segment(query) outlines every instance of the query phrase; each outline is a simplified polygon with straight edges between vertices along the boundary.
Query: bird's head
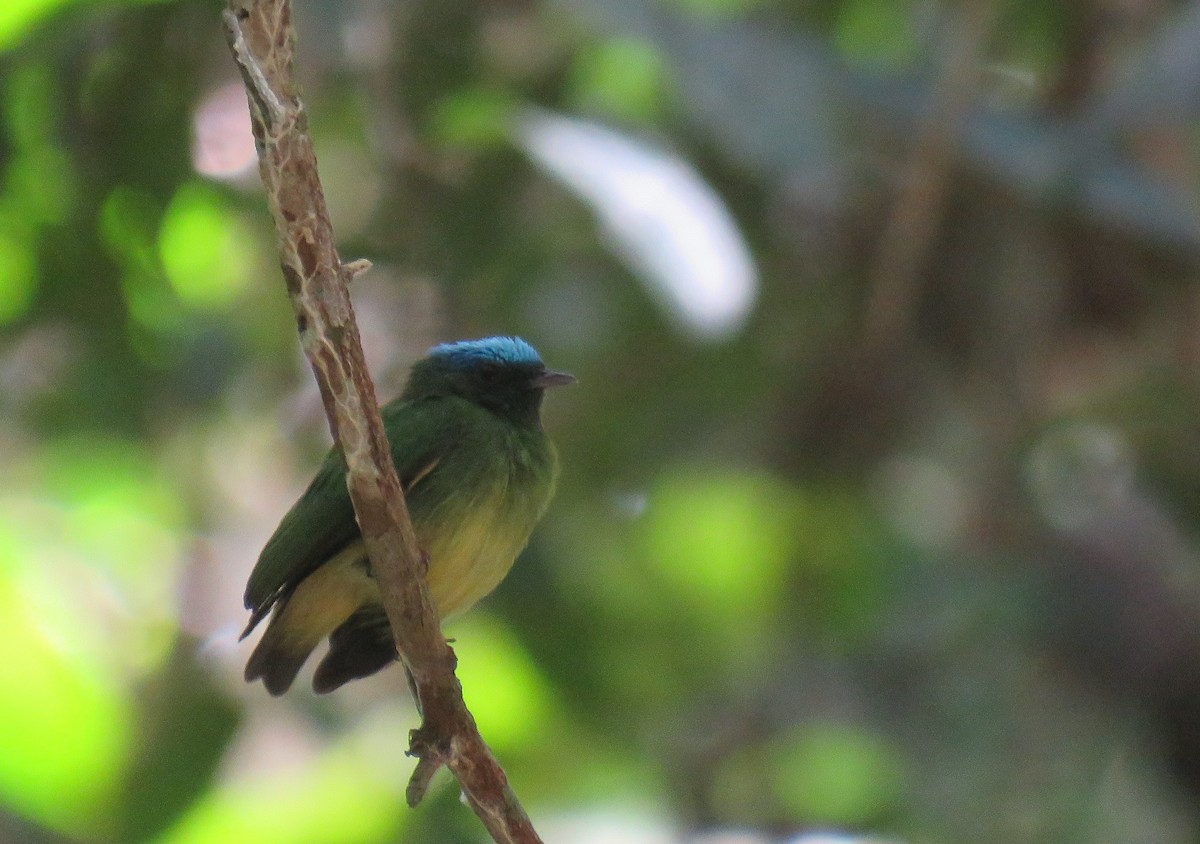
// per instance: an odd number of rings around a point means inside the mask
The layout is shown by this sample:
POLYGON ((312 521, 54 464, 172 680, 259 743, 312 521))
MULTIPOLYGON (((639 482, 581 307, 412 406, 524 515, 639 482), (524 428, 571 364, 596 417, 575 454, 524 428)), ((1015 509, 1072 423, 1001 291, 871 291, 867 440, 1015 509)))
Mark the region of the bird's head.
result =
POLYGON ((500 415, 521 423, 538 424, 541 401, 546 388, 574 383, 574 376, 548 369, 535 349, 521 338, 499 336, 481 339, 442 344, 434 347, 413 366, 404 394, 409 399, 454 395, 476 403, 500 415))

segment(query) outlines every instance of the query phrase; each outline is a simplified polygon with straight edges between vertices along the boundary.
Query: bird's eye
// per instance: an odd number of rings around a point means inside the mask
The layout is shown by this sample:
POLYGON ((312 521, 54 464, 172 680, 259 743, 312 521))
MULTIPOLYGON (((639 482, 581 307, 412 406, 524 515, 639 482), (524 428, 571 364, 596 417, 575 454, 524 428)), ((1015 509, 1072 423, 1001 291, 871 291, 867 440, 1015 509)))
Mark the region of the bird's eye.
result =
POLYGON ((498 378, 500 373, 499 366, 493 363, 484 363, 479 370, 479 376, 485 383, 494 383, 498 378))

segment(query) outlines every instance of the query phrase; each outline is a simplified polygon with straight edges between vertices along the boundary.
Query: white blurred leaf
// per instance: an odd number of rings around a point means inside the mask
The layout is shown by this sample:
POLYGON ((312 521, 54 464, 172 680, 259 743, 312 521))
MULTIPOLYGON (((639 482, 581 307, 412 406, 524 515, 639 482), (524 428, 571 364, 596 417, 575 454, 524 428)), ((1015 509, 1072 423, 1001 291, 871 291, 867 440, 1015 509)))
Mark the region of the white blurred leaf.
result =
POLYGON ((528 111, 519 122, 518 138, 534 160, 593 207, 617 252, 663 304, 691 333, 713 340, 737 331, 750 313, 758 292, 758 277, 749 250, 725 206, 712 188, 682 159, 594 123, 539 111, 528 111))

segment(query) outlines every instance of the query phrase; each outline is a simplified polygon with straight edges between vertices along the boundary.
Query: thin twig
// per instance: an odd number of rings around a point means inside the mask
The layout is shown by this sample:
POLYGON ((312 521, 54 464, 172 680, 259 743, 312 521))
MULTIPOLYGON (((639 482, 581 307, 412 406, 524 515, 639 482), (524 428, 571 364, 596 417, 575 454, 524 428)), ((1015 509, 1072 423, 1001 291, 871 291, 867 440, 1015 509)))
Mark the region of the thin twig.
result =
POLYGON ((370 260, 362 258, 343 263, 343 269, 347 272, 349 279, 354 280, 369 271, 373 265, 370 260))
POLYGON ((373 386, 364 359, 347 284, 370 265, 363 260, 342 263, 336 249, 303 107, 293 75, 294 34, 289 0, 231 0, 223 19, 228 42, 247 89, 262 178, 277 231, 281 266, 305 351, 320 389, 333 438, 346 459, 348 487, 397 646, 417 694, 423 724, 410 736, 410 754, 419 759, 406 796, 413 806, 422 799, 436 771, 444 765, 456 776, 469 803, 498 844, 540 844, 540 840, 466 707, 456 675, 454 654, 443 635, 424 575, 426 567, 411 524, 380 417, 373 386))

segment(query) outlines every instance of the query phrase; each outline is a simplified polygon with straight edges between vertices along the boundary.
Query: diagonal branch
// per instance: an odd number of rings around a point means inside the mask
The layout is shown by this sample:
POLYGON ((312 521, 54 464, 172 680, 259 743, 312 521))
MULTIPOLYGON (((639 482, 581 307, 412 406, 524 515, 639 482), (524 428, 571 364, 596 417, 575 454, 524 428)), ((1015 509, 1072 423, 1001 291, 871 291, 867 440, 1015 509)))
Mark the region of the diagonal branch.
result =
POLYGON ((293 75, 294 40, 289 0, 231 0, 223 19, 227 40, 247 89, 261 174, 276 227, 281 266, 304 350, 320 389, 333 438, 345 457, 349 492, 401 657, 410 674, 423 721, 410 738, 410 754, 419 759, 406 795, 411 806, 420 802, 437 770, 444 765, 456 776, 468 801, 497 844, 541 844, 538 837, 464 703, 454 653, 445 640, 424 577, 426 566, 411 524, 380 417, 376 396, 365 362, 347 285, 370 265, 361 261, 342 263, 335 246, 304 110, 293 75))

